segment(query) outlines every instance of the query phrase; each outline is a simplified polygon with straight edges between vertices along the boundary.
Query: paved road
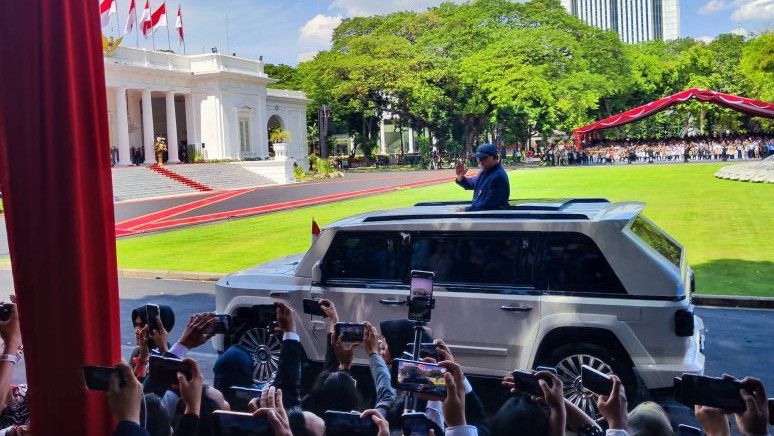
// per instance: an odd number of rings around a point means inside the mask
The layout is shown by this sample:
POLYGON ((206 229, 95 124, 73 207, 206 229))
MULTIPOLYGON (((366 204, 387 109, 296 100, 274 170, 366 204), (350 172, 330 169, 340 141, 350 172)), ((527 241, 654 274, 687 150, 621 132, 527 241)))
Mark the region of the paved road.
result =
MULTIPOLYGON (((727 372, 737 376, 752 375, 761 378, 769 390, 774 390, 774 366, 768 364, 774 357, 774 350, 771 346, 771 334, 774 330, 774 311, 739 309, 699 308, 695 312, 702 317, 708 330, 706 345, 706 375, 718 376, 727 372)), ((188 318, 193 313, 214 310, 214 284, 210 282, 142 279, 123 279, 119 280, 120 295, 122 355, 128 356, 133 347, 133 334, 129 316, 132 309, 150 302, 169 305, 175 309, 176 323, 169 336, 174 339, 180 335, 188 318)), ((192 356, 199 361, 211 383, 211 370, 217 356, 209 342, 195 351, 192 356)), ((688 409, 667 399, 664 404, 671 416, 684 423, 692 420, 692 415, 688 409)), ((12 289, 13 285, 9 271, 0 271, 0 290, 12 289)), ((25 381, 23 365, 19 365, 14 376, 14 384, 25 381)), ((7 292, 2 292, 0 298, 7 301, 7 292)), ((477 391, 484 391, 489 385, 482 385, 477 391)))
MULTIPOLYGON (((268 205, 278 203, 375 188, 393 186, 447 177, 451 180, 454 171, 448 170, 431 171, 390 172, 384 173, 349 173, 343 178, 294 184, 270 186, 254 188, 239 196, 182 214, 175 217, 181 218, 268 205)), ((117 222, 209 197, 213 194, 175 198, 121 203, 115 204, 115 213, 117 222)))

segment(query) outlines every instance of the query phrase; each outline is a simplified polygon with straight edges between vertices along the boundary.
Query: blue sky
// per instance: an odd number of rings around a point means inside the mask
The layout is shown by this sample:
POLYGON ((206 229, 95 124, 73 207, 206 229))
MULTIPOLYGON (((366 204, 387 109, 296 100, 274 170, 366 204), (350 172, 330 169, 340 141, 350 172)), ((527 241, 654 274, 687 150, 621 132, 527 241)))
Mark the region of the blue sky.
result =
MULTIPOLYGON (((387 13, 399 10, 419 10, 439 4, 440 0, 177 0, 167 0, 172 45, 176 45, 174 26, 178 3, 182 2, 187 53, 209 52, 213 46, 221 52, 234 52, 241 56, 255 58, 262 55, 266 62, 296 64, 301 54, 328 48, 332 30, 341 19, 347 17, 387 13)), ((707 40, 740 27, 755 32, 774 29, 774 0, 681 0, 681 35, 707 40)), ((123 28, 129 0, 118 0, 118 17, 123 28)), ((167 43, 166 32, 162 31, 156 35, 157 48, 165 48, 167 43)), ((134 34, 126 37, 127 45, 135 46, 134 34)), ((104 32, 112 35, 114 19, 104 32)), ((152 7, 156 7, 162 0, 151 0, 152 7)), ((136 0, 140 8, 144 1, 136 0)), ((144 39, 140 36, 141 46, 144 39)))

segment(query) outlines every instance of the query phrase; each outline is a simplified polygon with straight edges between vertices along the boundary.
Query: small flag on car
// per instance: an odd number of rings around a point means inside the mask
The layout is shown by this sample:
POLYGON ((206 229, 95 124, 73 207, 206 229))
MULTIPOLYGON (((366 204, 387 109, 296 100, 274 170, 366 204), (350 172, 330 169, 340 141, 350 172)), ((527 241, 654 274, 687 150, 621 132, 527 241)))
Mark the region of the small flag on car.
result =
POLYGON ((312 221, 311 234, 311 243, 314 244, 318 238, 320 234, 320 228, 316 222, 313 217, 312 221))

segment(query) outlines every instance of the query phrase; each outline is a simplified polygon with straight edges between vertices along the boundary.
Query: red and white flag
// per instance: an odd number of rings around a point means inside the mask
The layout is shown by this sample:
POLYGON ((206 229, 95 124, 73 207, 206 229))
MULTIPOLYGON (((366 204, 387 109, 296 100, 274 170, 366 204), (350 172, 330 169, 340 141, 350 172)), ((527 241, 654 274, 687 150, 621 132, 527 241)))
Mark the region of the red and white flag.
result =
POLYGON ((176 27, 179 37, 179 41, 182 43, 184 40, 183 24, 182 19, 181 10, 181 6, 180 4, 178 10, 177 14, 175 27, 176 27))
POLYGON ((135 0, 130 0, 130 4, 129 9, 127 16, 127 21, 126 21, 124 33, 127 34, 133 30, 136 22, 136 9, 135 0))
POLYGON ((115 14, 117 10, 116 8, 116 4, 114 0, 100 0, 100 8, 101 26, 104 28, 109 22, 111 16, 115 14))
POLYGON ((311 240, 312 244, 314 244, 318 238, 321 232, 320 228, 316 222, 313 217, 312 221, 311 234, 311 240))
POLYGON ((143 34, 147 37, 148 33, 153 33, 159 28, 167 26, 167 19, 166 14, 165 3, 162 3, 151 15, 150 20, 143 23, 143 34))
POLYGON ((145 6, 142 15, 140 19, 140 24, 143 35, 147 40, 151 27, 150 23, 151 17, 151 12, 149 2, 149 0, 146 0, 145 6))

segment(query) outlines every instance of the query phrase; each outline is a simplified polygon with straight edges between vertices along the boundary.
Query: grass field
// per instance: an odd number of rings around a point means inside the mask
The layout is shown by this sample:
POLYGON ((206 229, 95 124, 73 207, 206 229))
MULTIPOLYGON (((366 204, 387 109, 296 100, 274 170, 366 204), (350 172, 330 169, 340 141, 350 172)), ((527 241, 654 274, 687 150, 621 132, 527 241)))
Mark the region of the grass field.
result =
MULTIPOLYGON (((696 273, 698 293, 774 296, 774 186, 715 179, 713 174, 721 164, 672 165, 533 169, 510 171, 511 198, 582 197, 605 197, 611 200, 634 200, 648 203, 644 213, 686 247, 689 263, 696 273)), ((420 201, 470 199, 470 194, 451 183, 413 189, 329 204, 146 236, 121 239, 117 242, 119 266, 125 268, 212 272, 233 272, 276 257, 307 250, 310 239, 310 223, 313 216, 321 225, 361 212, 404 206, 420 201)))

